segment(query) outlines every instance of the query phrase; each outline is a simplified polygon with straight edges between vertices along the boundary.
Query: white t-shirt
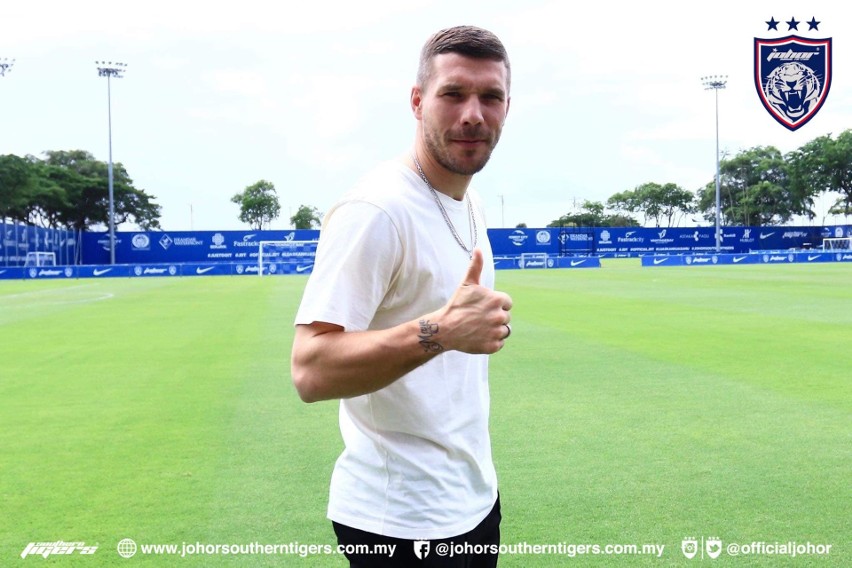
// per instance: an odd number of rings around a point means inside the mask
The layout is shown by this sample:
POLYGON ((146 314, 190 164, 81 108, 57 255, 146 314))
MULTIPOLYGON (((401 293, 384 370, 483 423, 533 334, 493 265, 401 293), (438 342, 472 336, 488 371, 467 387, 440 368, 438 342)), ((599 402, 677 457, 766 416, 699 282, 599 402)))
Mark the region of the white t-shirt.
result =
MULTIPOLYGON (((497 499, 497 482, 492 460, 489 430, 488 356, 449 351, 441 354, 376 393, 340 400, 340 427, 345 447, 335 466, 331 481, 328 517, 335 522, 370 532, 405 539, 440 539, 467 533, 486 517, 497 499)), ((454 239, 431 192, 417 175, 401 163, 388 162, 372 172, 328 212, 324 220, 314 268, 307 285, 295 323, 326 322, 342 326, 346 331, 386 329, 418 318, 445 305, 463 280, 471 260, 454 239)), ((476 246, 483 251, 484 265, 480 285, 494 289, 493 259, 481 206, 475 193, 467 192, 472 201, 478 236, 476 246)), ((438 193, 463 242, 469 247, 471 240, 467 200, 459 202, 438 193)))

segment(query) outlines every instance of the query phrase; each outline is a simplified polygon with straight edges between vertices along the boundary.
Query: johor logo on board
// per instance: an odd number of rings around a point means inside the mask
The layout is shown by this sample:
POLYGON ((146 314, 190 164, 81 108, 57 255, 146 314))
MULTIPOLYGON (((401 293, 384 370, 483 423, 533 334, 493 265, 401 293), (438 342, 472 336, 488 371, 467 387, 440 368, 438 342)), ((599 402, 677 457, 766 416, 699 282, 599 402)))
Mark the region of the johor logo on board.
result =
MULTIPOLYGON (((788 35, 780 38, 754 38, 754 78, 756 90, 763 105, 774 119, 793 132, 805 124, 822 108, 830 89, 832 78, 832 38, 818 39, 806 38, 799 35, 788 35)), ((809 22, 800 22, 793 17, 787 22, 778 22, 773 16, 767 23, 767 31, 781 32, 779 25, 787 27, 786 32, 799 32, 799 26, 808 26, 807 32, 818 32, 819 21, 812 17, 809 22)))

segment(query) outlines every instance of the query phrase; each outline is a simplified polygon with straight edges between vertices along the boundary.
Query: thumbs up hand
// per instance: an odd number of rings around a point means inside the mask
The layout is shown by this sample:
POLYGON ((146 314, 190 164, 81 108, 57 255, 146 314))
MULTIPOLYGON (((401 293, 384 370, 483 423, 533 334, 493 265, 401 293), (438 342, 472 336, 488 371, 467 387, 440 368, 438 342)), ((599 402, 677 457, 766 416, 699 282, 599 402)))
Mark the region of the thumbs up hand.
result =
POLYGON ((482 251, 477 248, 472 252, 471 263, 461 285, 479 285, 484 262, 482 251))
POLYGON ((430 315, 432 322, 438 325, 436 338, 446 351, 451 349, 474 354, 491 354, 500 350, 510 332, 508 327, 511 317, 512 300, 507 294, 489 289, 480 285, 480 280, 484 262, 482 251, 475 248, 470 264, 462 282, 449 302, 439 311, 430 315))

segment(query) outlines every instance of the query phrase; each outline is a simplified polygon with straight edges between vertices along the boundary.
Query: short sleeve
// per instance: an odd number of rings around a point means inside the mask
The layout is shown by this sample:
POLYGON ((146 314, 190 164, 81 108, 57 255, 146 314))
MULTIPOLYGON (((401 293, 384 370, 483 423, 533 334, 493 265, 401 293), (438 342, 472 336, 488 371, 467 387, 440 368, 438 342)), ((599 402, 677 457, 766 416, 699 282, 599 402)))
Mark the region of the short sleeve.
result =
POLYGON ((381 303, 392 285, 401 264, 402 248, 399 232, 386 212, 376 205, 365 201, 348 201, 336 206, 327 215, 321 232, 314 266, 304 292, 294 324, 309 324, 315 322, 323 322, 339 325, 348 331, 360 331, 368 329, 381 303))

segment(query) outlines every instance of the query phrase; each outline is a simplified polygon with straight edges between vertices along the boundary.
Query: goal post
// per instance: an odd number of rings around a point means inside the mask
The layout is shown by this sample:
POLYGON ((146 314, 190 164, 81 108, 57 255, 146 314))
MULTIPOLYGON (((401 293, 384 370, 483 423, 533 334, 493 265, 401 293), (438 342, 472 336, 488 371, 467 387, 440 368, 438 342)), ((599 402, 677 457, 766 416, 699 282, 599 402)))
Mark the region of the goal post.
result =
POLYGON ((519 268, 523 269, 544 268, 544 269, 553 267, 553 261, 549 259, 549 254, 542 252, 535 253, 521 253, 519 261, 519 268))
POLYGON ((54 252, 39 252, 31 251, 26 253, 25 262, 26 267, 56 266, 56 256, 54 252))
POLYGON ((280 241, 271 240, 259 242, 258 257, 258 275, 288 274, 309 272, 313 267, 318 241, 307 241, 285 240, 280 241))
POLYGON ((852 236, 846 237, 824 238, 822 244, 822 249, 825 251, 833 251, 840 250, 847 251, 852 250, 852 236))

